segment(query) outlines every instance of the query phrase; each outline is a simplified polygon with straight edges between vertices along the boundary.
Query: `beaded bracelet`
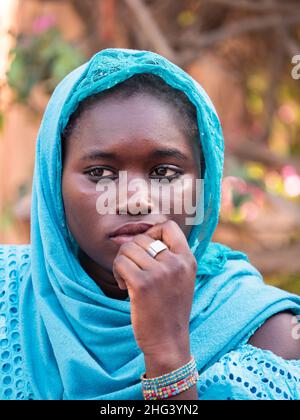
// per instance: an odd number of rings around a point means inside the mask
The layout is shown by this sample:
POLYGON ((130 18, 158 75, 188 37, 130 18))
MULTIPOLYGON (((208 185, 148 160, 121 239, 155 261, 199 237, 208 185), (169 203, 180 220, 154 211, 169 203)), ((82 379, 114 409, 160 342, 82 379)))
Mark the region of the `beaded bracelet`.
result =
POLYGON ((179 381, 167 386, 155 389, 143 390, 143 395, 146 400, 152 400, 167 399, 171 397, 179 394, 195 385, 199 378, 198 371, 195 375, 191 375, 179 381))
POLYGON ((196 368, 196 364, 195 360, 193 356, 191 356, 191 358, 189 362, 185 365, 171 372, 162 375, 158 377, 150 378, 146 378, 146 373, 145 373, 141 376, 142 384, 143 382, 143 387, 147 389, 149 387, 157 386, 158 387, 164 386, 182 379, 192 373, 196 368))
POLYGON ((141 375, 143 393, 145 400, 154 399, 164 399, 173 396, 177 395, 193 386, 199 378, 195 360, 193 356, 192 356, 190 361, 185 365, 171 372, 158 377, 152 378, 146 378, 146 374, 141 375))

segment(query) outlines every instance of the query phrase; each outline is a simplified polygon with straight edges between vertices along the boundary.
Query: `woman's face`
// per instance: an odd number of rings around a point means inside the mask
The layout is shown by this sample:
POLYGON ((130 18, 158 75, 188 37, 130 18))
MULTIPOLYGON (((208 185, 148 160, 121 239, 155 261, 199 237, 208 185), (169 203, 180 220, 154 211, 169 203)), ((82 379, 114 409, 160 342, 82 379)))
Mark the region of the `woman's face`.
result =
POLYGON ((180 114, 169 105, 149 94, 136 94, 126 98, 109 97, 102 100, 83 112, 75 129, 67 140, 62 178, 62 192, 66 217, 69 228, 83 253, 95 264, 110 272, 120 245, 109 236, 112 232, 125 224, 139 222, 152 224, 161 223, 171 219, 179 225, 187 237, 191 229, 191 225, 186 225, 186 217, 191 215, 184 212, 176 215, 174 208, 179 195, 170 194, 170 212, 154 212, 155 205, 158 205, 166 194, 162 193, 151 197, 150 183, 171 177, 176 178, 171 184, 165 183, 164 188, 187 179, 192 181, 185 187, 185 193, 191 193, 195 199, 195 180, 200 177, 198 148, 184 134, 180 114), (101 193, 96 188, 98 180, 110 178, 118 190, 118 171, 126 171, 127 181, 126 189, 133 180, 139 179, 144 183, 135 191, 127 190, 127 197, 118 200, 115 214, 104 214, 98 211, 96 205, 101 193), (128 205, 134 194, 134 200, 141 209, 141 213, 132 212, 128 205))

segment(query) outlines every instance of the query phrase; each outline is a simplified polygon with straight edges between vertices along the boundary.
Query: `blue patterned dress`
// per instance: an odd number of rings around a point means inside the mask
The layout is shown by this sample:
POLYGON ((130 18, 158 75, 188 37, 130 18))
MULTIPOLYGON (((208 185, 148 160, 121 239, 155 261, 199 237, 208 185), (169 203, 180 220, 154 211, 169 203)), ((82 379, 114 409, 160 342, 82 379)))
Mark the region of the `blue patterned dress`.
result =
MULTIPOLYGON (((269 351, 257 348, 247 343, 253 332, 250 332, 238 346, 224 355, 215 363, 200 373, 200 379, 197 384, 199 399, 234 400, 246 399, 255 400, 297 400, 300 396, 300 360, 285 360, 269 351)), ((20 340, 20 327, 18 317, 18 294, 19 286, 23 279, 23 274, 30 264, 30 245, 1 245, 0 250, 0 355, 1 361, 0 384, 0 400, 24 400, 35 399, 26 372, 26 362, 22 353, 22 348, 20 340)))

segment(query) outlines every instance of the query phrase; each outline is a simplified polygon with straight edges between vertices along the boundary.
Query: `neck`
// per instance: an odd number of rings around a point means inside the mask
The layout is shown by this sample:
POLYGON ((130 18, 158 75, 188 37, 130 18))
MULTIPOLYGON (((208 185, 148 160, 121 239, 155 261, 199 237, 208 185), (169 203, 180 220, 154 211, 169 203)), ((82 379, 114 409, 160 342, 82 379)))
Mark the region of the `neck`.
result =
POLYGON ((105 295, 109 297, 114 299, 125 300, 128 296, 128 291, 120 289, 113 275, 112 271, 107 270, 88 257, 81 249, 79 252, 79 261, 83 268, 86 272, 95 282, 101 289, 105 295))

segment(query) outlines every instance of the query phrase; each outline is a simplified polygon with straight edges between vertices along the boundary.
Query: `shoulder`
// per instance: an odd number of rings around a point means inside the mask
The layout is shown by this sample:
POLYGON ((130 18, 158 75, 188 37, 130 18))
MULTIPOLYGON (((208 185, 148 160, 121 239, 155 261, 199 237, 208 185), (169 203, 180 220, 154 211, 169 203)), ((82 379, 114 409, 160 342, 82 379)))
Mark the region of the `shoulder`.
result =
POLYGON ((300 359, 300 318, 292 313, 287 311, 288 312, 281 312, 269 318, 251 337, 248 342, 250 345, 266 350, 270 350, 276 355, 288 360, 294 359, 296 360, 300 359))
POLYGON ((199 399, 224 399, 247 400, 299 400, 300 396, 300 361, 296 360, 288 360, 284 359, 270 351, 255 347, 249 344, 244 344, 225 354, 216 362, 201 373, 198 387, 199 399))

